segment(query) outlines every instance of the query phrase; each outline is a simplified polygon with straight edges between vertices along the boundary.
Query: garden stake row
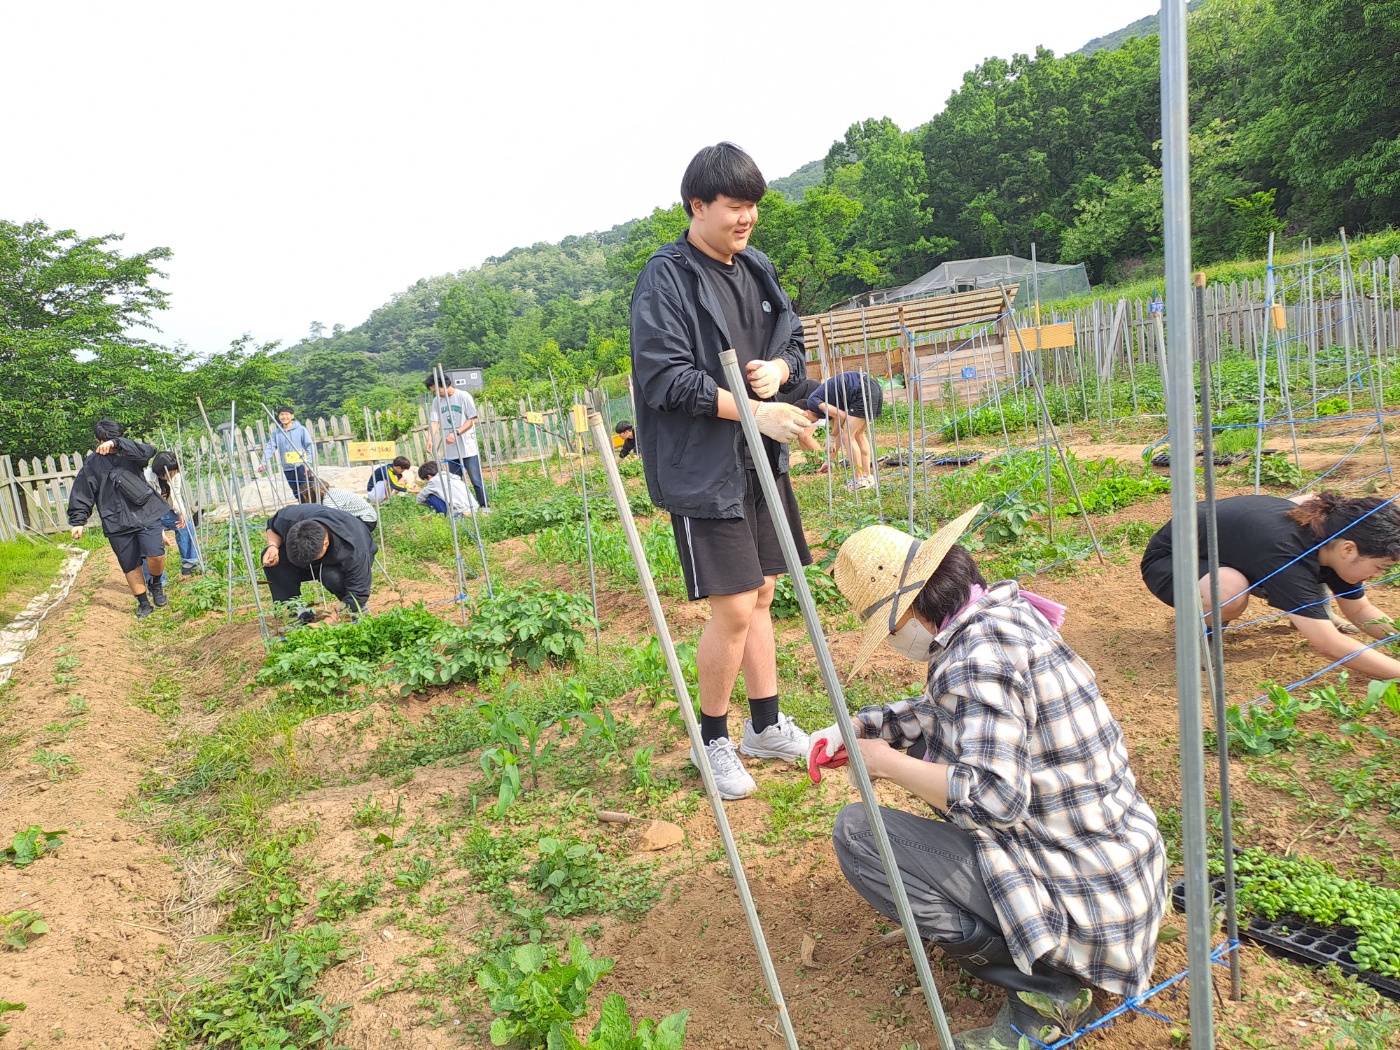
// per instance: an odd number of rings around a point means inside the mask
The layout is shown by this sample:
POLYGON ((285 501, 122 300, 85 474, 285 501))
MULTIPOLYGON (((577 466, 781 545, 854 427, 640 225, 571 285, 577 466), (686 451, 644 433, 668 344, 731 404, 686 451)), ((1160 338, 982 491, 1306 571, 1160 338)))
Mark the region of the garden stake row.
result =
MULTIPOLYGON (((848 758, 848 768, 857 785, 865 807, 923 993, 943 1050, 956 1050, 930 968, 926 951, 914 918, 873 787, 854 736, 841 682, 838 678, 786 514, 774 513, 772 518, 801 612, 817 656, 818 666, 848 758)), ((739 419, 768 507, 782 508, 774 475, 745 390, 746 384, 734 350, 725 350, 718 355, 739 413, 739 419)), ((976 508, 965 516, 969 522, 976 508)))
POLYGON ((1166 305, 1173 312, 1166 334, 1168 341, 1166 399, 1170 439, 1178 460, 1188 465, 1174 472, 1171 488, 1177 691, 1180 730, 1182 851, 1185 872, 1188 966, 1193 979, 1189 1006, 1191 1045, 1195 1050, 1214 1050, 1210 913, 1213 901, 1207 864, 1203 721, 1201 707, 1201 606, 1198 579, 1195 472, 1190 468, 1195 419, 1195 392, 1192 372, 1193 332, 1191 322, 1191 242, 1189 128, 1185 0, 1162 0, 1160 23, 1162 138, 1166 305))
POLYGON ((645 598, 656 638, 661 646, 705 790, 711 806, 770 996, 778 1012, 779 1021, 788 1050, 798 1050, 798 1044, 738 851, 705 749, 684 674, 680 665, 624 486, 611 451, 611 444, 600 413, 589 412, 588 423, 595 449, 602 461, 613 501, 623 528, 645 598))

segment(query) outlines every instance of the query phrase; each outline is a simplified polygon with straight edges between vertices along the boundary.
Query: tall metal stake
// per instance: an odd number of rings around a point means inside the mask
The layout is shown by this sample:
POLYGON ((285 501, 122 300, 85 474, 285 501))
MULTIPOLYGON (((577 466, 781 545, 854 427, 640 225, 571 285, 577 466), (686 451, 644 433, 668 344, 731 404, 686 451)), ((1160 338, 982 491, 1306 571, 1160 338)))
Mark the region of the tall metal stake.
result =
POLYGON ((1192 371, 1191 277, 1190 262, 1191 232, 1188 134, 1189 130, 1185 0, 1162 0, 1160 24, 1166 307, 1172 310, 1172 323, 1168 326, 1167 397, 1169 436, 1174 460, 1187 466, 1173 471, 1171 493, 1173 516, 1173 561, 1177 681, 1180 734, 1182 814, 1189 964, 1191 976, 1190 1026, 1192 1050, 1214 1050, 1210 911, 1213 899, 1207 865, 1206 821, 1200 639, 1201 610, 1194 468, 1195 395, 1192 371))
MULTIPOLYGON (((1207 506, 1206 525, 1207 555, 1211 597, 1209 661, 1215 729, 1218 741, 1227 739, 1226 706, 1223 660, 1223 626, 1220 609, 1219 559, 1209 362, 1204 339, 1204 294, 1206 275, 1200 272, 1195 275, 1195 321, 1199 358, 1205 501, 1207 506)), ((1229 748, 1218 746, 1219 793, 1221 810, 1227 932, 1230 941, 1237 943, 1239 938, 1233 848, 1233 824, 1230 779, 1229 748)), ((1230 952, 1231 999, 1238 1002, 1241 998, 1239 951, 1230 952)))
POLYGON ((589 412, 588 423, 595 447, 603 463, 610 491, 623 527, 657 638, 661 647, 694 755, 699 758, 698 767, 717 826, 769 993, 777 1012, 787 1050, 798 1050, 798 1044, 739 854, 704 746, 685 677, 680 665, 624 486, 615 462, 607 451, 610 444, 601 414, 589 412))
MULTIPOLYGON (((773 522, 804 622, 816 653, 820 673, 848 758, 848 765, 864 803, 900 921, 930 1014, 944 1050, 956 1050, 921 938, 880 811, 879 804, 854 733, 843 692, 786 515, 773 514, 773 522)), ((783 507, 772 469, 746 393, 747 387, 734 350, 724 350, 719 356, 740 417, 740 422, 768 507, 783 507)))

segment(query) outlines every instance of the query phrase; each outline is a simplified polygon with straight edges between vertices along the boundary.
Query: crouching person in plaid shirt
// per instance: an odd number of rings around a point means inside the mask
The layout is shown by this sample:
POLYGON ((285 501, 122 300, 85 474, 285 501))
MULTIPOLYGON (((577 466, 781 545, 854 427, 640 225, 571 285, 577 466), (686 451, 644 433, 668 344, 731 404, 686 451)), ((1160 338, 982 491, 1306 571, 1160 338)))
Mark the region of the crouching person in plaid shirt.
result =
MULTIPOLYGON (((867 622, 852 674, 883 641, 904 657, 929 664, 923 696, 861 710, 851 719, 871 778, 891 780, 930 804, 942 819, 890 809, 881 809, 918 929, 972 975, 1006 990, 1007 1001, 991 1026, 962 1033, 955 1040, 962 1050, 1018 1045, 1018 1032, 1051 1041, 1056 1032, 1017 993, 1039 993, 1067 1006, 1089 985, 1126 997, 1148 990, 1167 892, 1165 852, 1154 814, 1137 789, 1120 727, 1101 699, 1093 672, 1056 632, 1065 608, 1018 588, 1014 580, 987 585, 970 555, 956 542, 979 508, 975 508, 923 543, 887 525, 861 529, 843 544, 833 570, 838 587, 867 622)), ((859 894, 880 913, 899 921, 864 806, 852 804, 840 813, 833 834, 842 871, 859 894)), ((836 726, 813 735, 810 771, 845 761, 836 726)))

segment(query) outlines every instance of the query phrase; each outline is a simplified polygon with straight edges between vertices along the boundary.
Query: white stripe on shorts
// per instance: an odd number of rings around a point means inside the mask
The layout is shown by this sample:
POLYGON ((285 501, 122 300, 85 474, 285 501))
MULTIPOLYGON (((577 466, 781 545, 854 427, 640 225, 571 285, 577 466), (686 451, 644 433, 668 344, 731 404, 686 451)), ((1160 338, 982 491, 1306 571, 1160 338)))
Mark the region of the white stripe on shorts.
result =
POLYGON ((700 596, 700 584, 698 578, 698 566, 694 555, 690 524, 690 517, 684 517, 687 547, 691 559, 692 571, 691 575, 694 582, 694 588, 695 592, 691 597, 697 601, 700 596))

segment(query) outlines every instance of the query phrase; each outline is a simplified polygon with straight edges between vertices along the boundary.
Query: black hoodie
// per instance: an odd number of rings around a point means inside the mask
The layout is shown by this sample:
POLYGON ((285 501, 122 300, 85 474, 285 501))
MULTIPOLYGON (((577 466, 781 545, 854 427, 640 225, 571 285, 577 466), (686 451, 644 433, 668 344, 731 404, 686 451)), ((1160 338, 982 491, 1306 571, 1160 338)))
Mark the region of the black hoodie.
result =
MULTIPOLYGON (((731 346, 724 315, 694 248, 684 236, 654 252, 636 283, 631 305, 631 348, 637 416, 634 424, 650 497, 657 506, 678 515, 703 518, 742 518, 745 492, 744 439, 739 423, 717 417, 717 390, 729 388, 718 355, 731 346)), ((736 265, 746 266, 778 309, 772 339, 763 356, 765 360, 784 359, 791 372, 784 391, 806 378, 802 326, 770 260, 758 249, 748 248, 734 256, 736 265)), ((787 473, 787 445, 779 445, 776 471, 787 473)))

